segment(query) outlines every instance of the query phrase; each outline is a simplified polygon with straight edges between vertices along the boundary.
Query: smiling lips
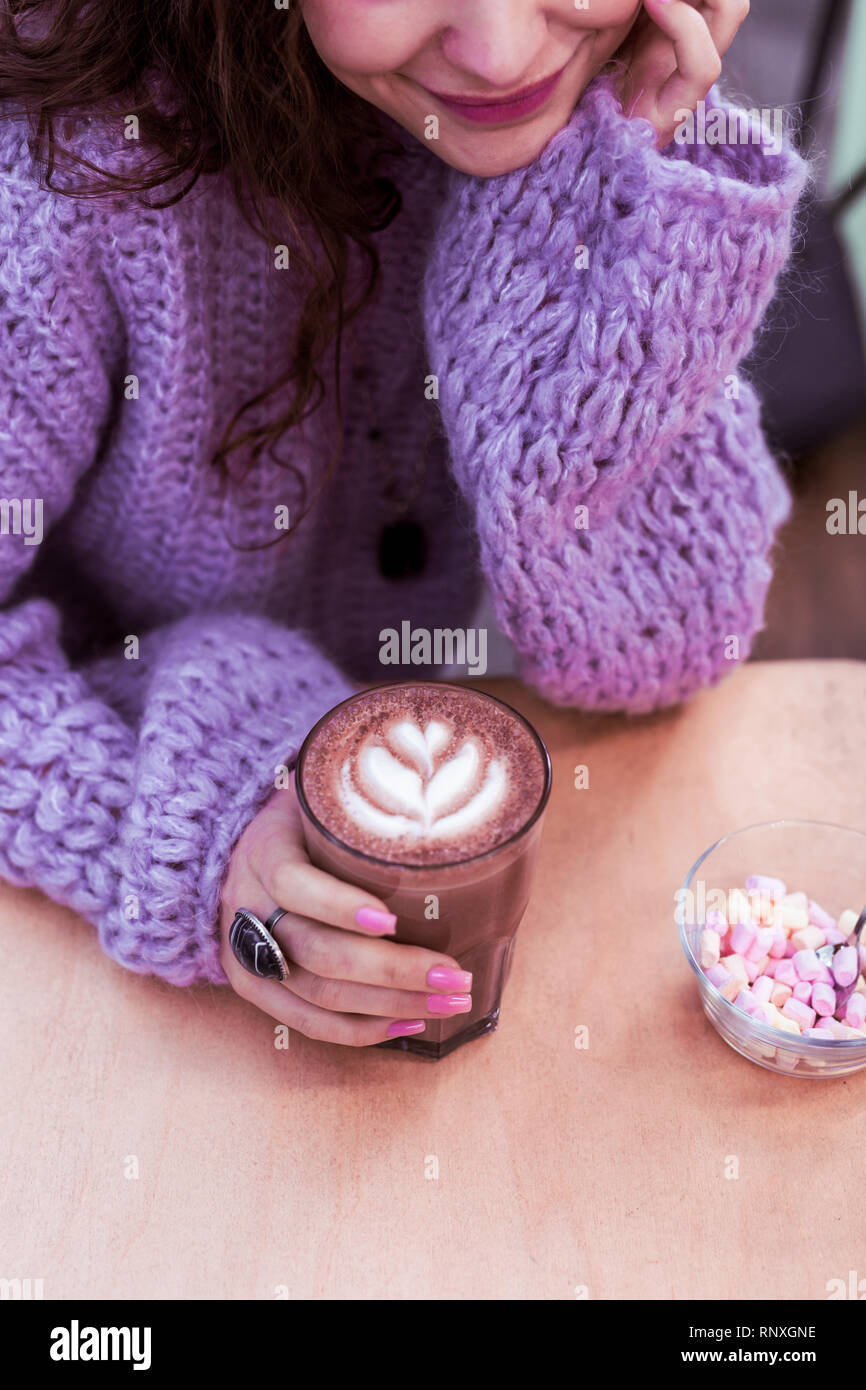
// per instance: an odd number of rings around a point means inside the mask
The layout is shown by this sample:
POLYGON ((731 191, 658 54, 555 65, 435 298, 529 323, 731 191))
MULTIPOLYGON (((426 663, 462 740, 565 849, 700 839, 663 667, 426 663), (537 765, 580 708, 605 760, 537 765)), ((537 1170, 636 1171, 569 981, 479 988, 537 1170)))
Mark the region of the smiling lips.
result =
POLYGON ((544 105, 556 87, 564 69, 561 69, 549 78, 525 88, 506 101, 486 100, 467 98, 452 98, 425 88, 437 100, 457 115, 471 122, 481 124, 497 124, 518 120, 534 112, 544 105))

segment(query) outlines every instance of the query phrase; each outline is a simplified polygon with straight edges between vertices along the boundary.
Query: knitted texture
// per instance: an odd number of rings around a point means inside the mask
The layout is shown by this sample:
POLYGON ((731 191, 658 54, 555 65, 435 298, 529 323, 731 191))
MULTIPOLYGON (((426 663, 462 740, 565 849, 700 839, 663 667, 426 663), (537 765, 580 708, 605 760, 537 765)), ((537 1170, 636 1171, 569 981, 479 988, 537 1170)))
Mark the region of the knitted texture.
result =
MULTIPOLYGON (((426 273, 424 300, 428 344, 458 484, 476 509, 482 564, 491 581, 498 618, 524 657, 523 675, 553 701, 591 708, 645 710, 682 699, 718 677, 748 651, 762 617, 772 540, 790 505, 786 490, 761 434, 757 404, 747 380, 736 378, 789 253, 791 218, 804 186, 807 168, 790 146, 775 155, 759 144, 657 148, 650 123, 624 118, 609 79, 598 79, 534 165, 488 181, 453 175, 426 273)), ((731 111, 715 88, 707 106, 731 111)))
MULTIPOLYGON (((358 681, 431 673, 379 664, 380 631, 408 622, 424 630, 468 626, 478 593, 478 551, 503 624, 523 654, 526 678, 553 699, 595 708, 647 709, 682 698, 728 669, 722 638, 738 635, 742 657, 761 621, 772 539, 789 503, 761 436, 758 406, 745 380, 732 381, 784 263, 805 168, 789 149, 775 159, 755 148, 654 150, 648 126, 625 120, 608 86, 597 81, 536 164, 489 182, 456 175, 419 144, 394 166, 404 210, 378 238, 383 288, 346 334, 343 357, 344 453, 340 469, 286 544, 270 545, 278 509, 296 518, 315 491, 335 443, 331 399, 280 445, 286 468, 267 456, 241 486, 225 487, 207 461, 234 411, 278 375, 302 289, 242 220, 224 176, 206 176, 175 206, 155 211, 131 200, 78 200, 42 189, 18 119, 0 119, 0 501, 0 812, 0 875, 39 888, 96 923, 105 949, 123 965, 179 984, 225 980, 218 959, 217 904, 232 849, 312 723, 358 681), (426 561, 398 578, 379 562, 382 527, 407 517, 424 529, 426 561), (22 519, 38 500, 45 537, 30 545, 22 519), (424 390, 431 370, 440 378, 439 405, 424 390), (573 269, 577 242, 588 247, 588 268, 573 269), (589 507, 589 528, 575 530, 575 507, 589 507), (426 468, 418 466, 430 427, 434 432, 426 468)), ((75 128, 80 151, 104 168, 132 161, 119 128, 95 118, 75 128)), ((277 393, 248 413, 245 424, 264 423, 286 403, 277 393)))

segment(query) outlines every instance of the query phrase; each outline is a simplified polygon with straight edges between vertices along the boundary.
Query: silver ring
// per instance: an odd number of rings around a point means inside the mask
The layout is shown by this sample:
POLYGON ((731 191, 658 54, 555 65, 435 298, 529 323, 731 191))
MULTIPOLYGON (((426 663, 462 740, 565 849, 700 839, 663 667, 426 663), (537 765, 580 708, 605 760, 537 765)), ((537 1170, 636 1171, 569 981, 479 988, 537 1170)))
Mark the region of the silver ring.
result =
POLYGON ((278 923, 283 917, 288 915, 288 910, 277 906, 264 923, 265 928, 269 933, 273 934, 275 928, 278 923))
POLYGON ((270 914, 265 925, 254 913, 246 909, 238 909, 235 914, 229 934, 229 943, 236 959, 247 972, 258 978, 285 981, 290 973, 287 961, 278 943, 269 929, 285 914, 285 910, 279 908, 270 914))

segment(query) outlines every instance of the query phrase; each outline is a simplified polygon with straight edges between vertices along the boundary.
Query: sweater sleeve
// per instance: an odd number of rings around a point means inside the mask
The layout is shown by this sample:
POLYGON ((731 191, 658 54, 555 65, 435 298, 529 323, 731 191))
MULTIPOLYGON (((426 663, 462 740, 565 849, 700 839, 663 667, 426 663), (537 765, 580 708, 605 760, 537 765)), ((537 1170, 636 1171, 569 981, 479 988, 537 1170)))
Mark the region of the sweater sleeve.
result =
POLYGON ((790 252, 795 211, 807 179, 807 167, 787 141, 771 148, 765 132, 712 91, 706 107, 722 114, 725 129, 756 143, 672 144, 660 152, 649 122, 625 118, 608 77, 592 83, 569 121, 531 166, 488 181, 454 173, 434 238, 423 289, 427 344, 457 483, 475 510, 482 560, 500 620, 523 656, 523 673, 551 700, 589 708, 646 710, 682 699, 744 658, 761 623, 774 534, 788 513, 787 491, 761 434, 760 410, 746 378, 738 376, 790 252))
POLYGON ((74 670, 62 647, 58 610, 42 597, 16 601, 16 586, 32 565, 41 533, 62 526, 74 491, 98 455, 100 440, 111 419, 113 367, 100 349, 99 325, 111 310, 106 289, 86 254, 88 208, 73 200, 27 202, 13 179, 0 182, 0 655, 0 876, 15 884, 38 888, 94 923, 107 954, 133 971, 156 974, 174 985, 226 981, 219 962, 218 907, 223 878, 236 839, 273 790, 277 767, 290 763, 309 727, 351 688, 303 637, 265 619, 246 615, 194 615, 141 637, 141 662, 125 663, 122 655, 74 670), (110 696, 112 663, 137 684, 134 715, 110 696))

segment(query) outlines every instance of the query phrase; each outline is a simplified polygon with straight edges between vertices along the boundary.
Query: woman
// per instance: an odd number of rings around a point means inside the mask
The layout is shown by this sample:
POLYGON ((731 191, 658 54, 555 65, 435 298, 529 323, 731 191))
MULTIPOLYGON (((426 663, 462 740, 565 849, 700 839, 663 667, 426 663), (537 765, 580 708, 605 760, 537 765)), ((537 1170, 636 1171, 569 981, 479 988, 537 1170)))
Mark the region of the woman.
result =
POLYGON ((735 136, 719 144, 689 141, 687 118, 708 95, 748 7, 744 0, 474 0, 307 0, 299 5, 6 0, 0 56, 0 454, 5 523, 0 541, 0 873, 41 889, 97 924, 104 948, 122 964, 176 983, 222 982, 307 1036, 360 1046, 423 1029, 425 1018, 466 1009, 472 982, 455 960, 384 939, 395 930, 384 904, 315 870, 304 856, 292 790, 277 790, 308 728, 357 681, 382 679, 378 634, 389 627, 465 627, 475 606, 479 561, 528 680, 552 701, 586 708, 644 710, 679 701, 729 670, 760 626, 774 534, 787 513, 787 493, 761 435, 756 397, 738 372, 785 262, 805 170, 789 147, 773 151, 712 94, 735 136), (245 973, 226 944, 239 905, 262 915, 288 909, 275 931, 293 970, 286 986, 245 973))

